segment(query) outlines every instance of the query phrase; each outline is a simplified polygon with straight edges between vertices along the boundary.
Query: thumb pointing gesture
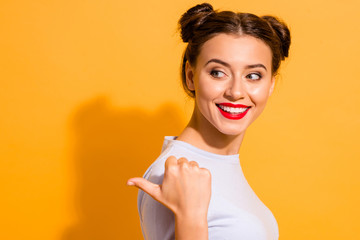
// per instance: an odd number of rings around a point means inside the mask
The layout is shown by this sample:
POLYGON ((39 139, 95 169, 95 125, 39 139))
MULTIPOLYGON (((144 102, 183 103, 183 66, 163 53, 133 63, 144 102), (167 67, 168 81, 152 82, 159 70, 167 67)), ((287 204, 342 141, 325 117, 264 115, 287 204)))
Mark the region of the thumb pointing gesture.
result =
POLYGON ((206 218, 208 208, 211 194, 211 174, 207 169, 199 168, 199 166, 196 162, 192 161, 189 162, 186 158, 182 158, 176 159, 173 155, 167 158, 165 164, 165 168, 163 181, 161 185, 154 184, 143 178, 132 178, 128 180, 127 185, 136 186, 151 196, 152 198, 161 203, 171 210, 172 210, 175 215, 186 215, 203 216, 206 218))
POLYGON ((160 185, 155 184, 143 178, 137 177, 136 178, 132 178, 127 181, 127 185, 130 186, 135 186, 139 188, 148 194, 156 200, 160 202, 161 194, 161 189, 160 185))

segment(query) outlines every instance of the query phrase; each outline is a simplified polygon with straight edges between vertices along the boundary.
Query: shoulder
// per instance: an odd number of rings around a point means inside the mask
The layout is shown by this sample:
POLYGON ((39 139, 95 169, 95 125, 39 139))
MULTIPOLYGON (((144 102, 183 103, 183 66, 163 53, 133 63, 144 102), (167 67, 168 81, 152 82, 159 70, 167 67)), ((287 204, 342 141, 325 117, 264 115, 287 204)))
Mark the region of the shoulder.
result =
MULTIPOLYGON (((168 145, 162 152, 159 156, 149 167, 144 174, 143 177, 144 178, 151 182, 155 184, 162 184, 165 168, 165 162, 168 157, 172 155, 174 151, 174 147, 172 145, 168 145)), ((138 194, 138 202, 139 212, 141 212, 140 209, 142 205, 143 200, 147 195, 146 193, 139 189, 138 194)))
MULTIPOLYGON (((137 203, 141 226, 142 228, 143 234, 149 237, 149 239, 164 239, 163 237, 172 232, 168 232, 172 225, 174 221, 172 212, 164 206, 153 199, 152 197, 141 190, 138 190, 138 199, 137 203)), ((153 183, 158 184, 162 184, 164 174, 165 166, 165 162, 168 157, 174 154, 174 146, 168 145, 154 162, 150 166, 145 173, 143 177, 153 183)))
POLYGON ((165 148, 159 156, 149 167, 144 174, 143 177, 144 178, 156 184, 161 184, 163 179, 163 176, 165 168, 165 162, 169 156, 172 156, 175 152, 174 146, 170 145, 169 146, 165 148))

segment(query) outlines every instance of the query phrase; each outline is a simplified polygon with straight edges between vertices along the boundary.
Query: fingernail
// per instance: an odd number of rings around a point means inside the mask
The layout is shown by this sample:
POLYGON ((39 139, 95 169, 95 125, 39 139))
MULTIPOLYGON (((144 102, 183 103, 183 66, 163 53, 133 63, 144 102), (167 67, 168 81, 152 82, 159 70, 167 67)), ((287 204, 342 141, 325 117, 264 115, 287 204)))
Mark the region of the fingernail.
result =
POLYGON ((135 184, 133 182, 129 181, 127 183, 128 186, 134 186, 135 184))

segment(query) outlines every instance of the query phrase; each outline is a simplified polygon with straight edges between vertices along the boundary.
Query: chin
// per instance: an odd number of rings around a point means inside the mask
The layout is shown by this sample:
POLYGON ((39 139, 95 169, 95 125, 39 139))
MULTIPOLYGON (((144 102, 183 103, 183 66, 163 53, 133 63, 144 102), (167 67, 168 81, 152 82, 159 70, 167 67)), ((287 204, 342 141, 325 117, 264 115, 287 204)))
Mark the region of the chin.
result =
POLYGON ((244 133, 245 133, 246 128, 233 127, 229 127, 225 128, 223 127, 219 127, 221 128, 217 128, 219 132, 220 132, 225 135, 234 136, 238 136, 244 133))

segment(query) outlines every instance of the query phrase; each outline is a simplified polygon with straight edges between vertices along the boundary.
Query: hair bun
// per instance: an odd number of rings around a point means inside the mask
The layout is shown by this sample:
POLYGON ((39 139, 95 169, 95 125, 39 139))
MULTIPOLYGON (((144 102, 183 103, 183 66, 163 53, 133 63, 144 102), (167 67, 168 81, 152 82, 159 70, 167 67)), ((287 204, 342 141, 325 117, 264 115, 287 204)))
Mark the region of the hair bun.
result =
POLYGON ((202 3, 204 4, 199 4, 189 9, 188 11, 183 14, 179 21, 179 28, 181 32, 181 37, 184 43, 185 42, 189 42, 192 38, 194 34, 194 32, 201 24, 205 22, 206 18, 211 14, 214 13, 213 6, 208 3, 202 3))
POLYGON ((289 29, 286 24, 282 21, 272 16, 263 16, 262 18, 267 21, 272 28, 275 32, 279 38, 281 43, 281 47, 282 59, 284 59, 286 57, 288 57, 290 44, 291 44, 291 38, 289 29))

